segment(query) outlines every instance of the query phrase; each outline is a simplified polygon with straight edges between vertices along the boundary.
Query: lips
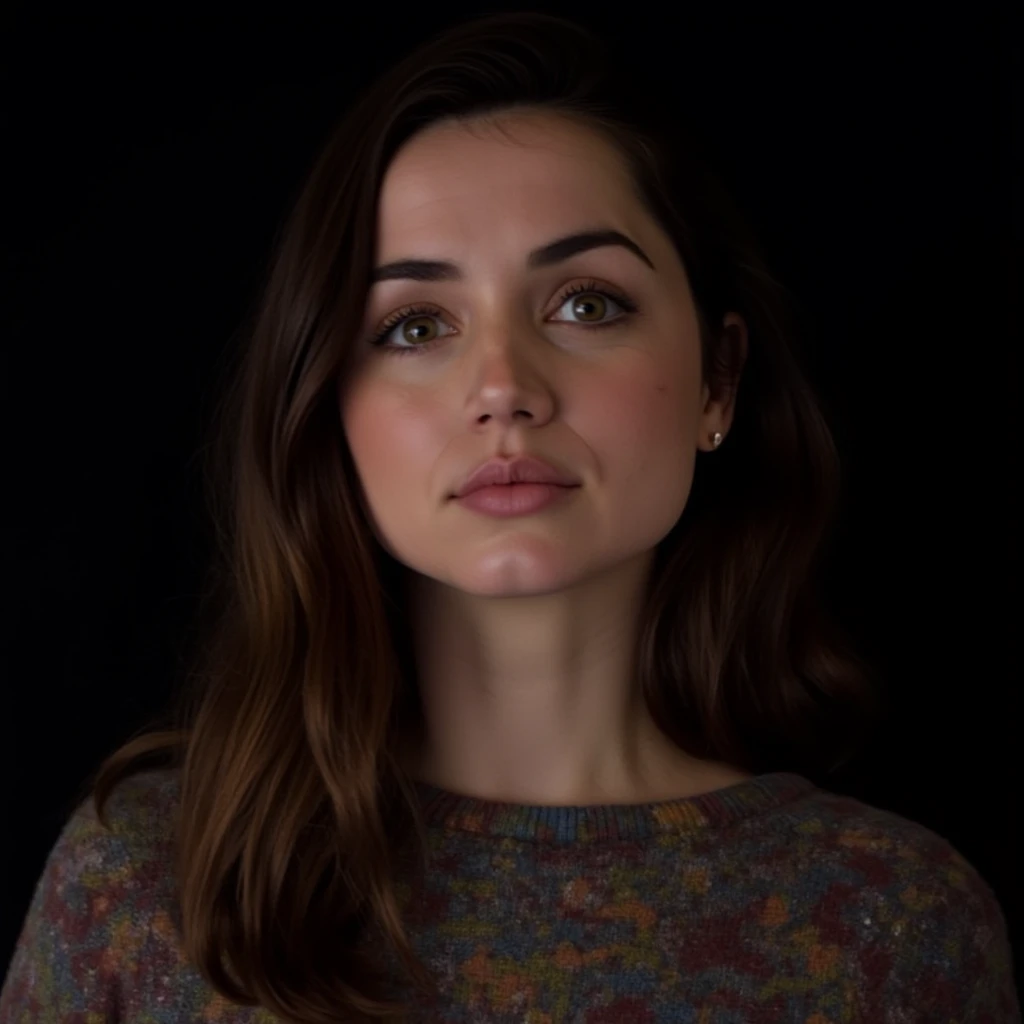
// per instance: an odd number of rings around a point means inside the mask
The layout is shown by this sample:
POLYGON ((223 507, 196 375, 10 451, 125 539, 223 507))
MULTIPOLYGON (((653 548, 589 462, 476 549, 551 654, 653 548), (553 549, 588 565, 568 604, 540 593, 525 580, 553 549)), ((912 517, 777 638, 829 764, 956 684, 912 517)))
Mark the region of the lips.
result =
POLYGON ((453 497, 459 498, 483 488, 498 485, 510 485, 518 483, 535 483, 550 484, 567 487, 580 486, 580 481, 570 474, 566 473, 539 459, 532 457, 519 457, 511 460, 492 458, 474 470, 453 497))

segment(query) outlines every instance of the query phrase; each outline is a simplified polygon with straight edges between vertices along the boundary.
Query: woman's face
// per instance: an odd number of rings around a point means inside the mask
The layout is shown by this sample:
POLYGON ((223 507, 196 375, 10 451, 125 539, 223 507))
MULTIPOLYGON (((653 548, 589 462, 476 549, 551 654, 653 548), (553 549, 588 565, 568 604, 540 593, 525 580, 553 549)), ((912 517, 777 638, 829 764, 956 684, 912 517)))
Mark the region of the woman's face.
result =
POLYGON ((522 595, 558 591, 650 553, 678 520, 688 499, 697 447, 708 448, 709 434, 727 429, 732 410, 711 402, 702 384, 698 325, 686 274, 672 243, 636 198, 620 155, 601 136, 555 115, 522 112, 502 118, 514 139, 484 122, 436 124, 413 138, 397 153, 383 180, 378 213, 375 267, 403 260, 445 261, 455 266, 443 280, 382 279, 370 287, 362 329, 341 393, 343 424, 377 538, 397 560, 419 573, 475 595, 522 595), (495 519, 464 507, 451 496, 479 464, 493 456, 536 456, 573 475, 582 484, 560 501, 531 515, 495 519), (569 235, 616 231, 639 247, 608 243, 553 262, 530 261, 531 253, 569 235), (380 348, 367 341, 394 312, 419 304, 430 308, 390 327, 380 348))

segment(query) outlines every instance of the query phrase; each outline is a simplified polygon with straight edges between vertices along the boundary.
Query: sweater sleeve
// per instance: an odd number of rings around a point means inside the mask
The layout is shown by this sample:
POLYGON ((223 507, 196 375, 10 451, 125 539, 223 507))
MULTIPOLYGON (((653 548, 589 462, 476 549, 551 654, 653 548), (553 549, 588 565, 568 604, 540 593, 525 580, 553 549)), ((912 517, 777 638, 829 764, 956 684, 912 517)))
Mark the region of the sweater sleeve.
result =
POLYGON ((49 854, 31 900, 0 995, 0 1024, 104 1024, 123 1020, 124 995, 140 965, 138 953, 146 939, 147 927, 133 907, 138 885, 124 836, 108 831, 97 821, 91 802, 84 803, 68 820, 49 854))
POLYGON ((973 866, 945 842, 945 855, 935 871, 923 875, 900 894, 905 932, 899 942, 893 989, 886 1000, 886 1020, 933 1024, 1021 1024, 1021 1010, 1014 978, 1013 956, 1003 912, 991 888, 973 866))

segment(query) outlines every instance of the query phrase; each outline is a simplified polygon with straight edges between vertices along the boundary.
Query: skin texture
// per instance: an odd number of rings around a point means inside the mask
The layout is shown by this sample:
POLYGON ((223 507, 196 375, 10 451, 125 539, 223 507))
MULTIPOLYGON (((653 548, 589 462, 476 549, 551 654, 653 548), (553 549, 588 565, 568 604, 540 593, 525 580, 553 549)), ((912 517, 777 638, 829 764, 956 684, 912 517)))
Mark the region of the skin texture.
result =
MULTIPOLYGON (((699 761, 682 752, 655 727, 641 701, 632 656, 639 612, 654 549, 676 523, 688 500, 698 449, 711 452, 713 432, 729 433, 738 379, 714 401, 702 381, 698 323, 685 269, 671 241, 638 201, 619 153, 601 135, 550 112, 515 111, 494 120, 435 124, 409 140, 396 155, 384 178, 379 202, 375 265, 410 258, 449 260, 462 267, 462 281, 387 280, 371 286, 360 337, 340 391, 343 424, 376 537, 407 568, 425 728, 409 738, 406 763, 413 777, 477 798, 546 805, 641 802, 694 795, 750 777, 725 764, 699 761), (532 515, 497 520, 467 509, 450 498, 473 469, 491 456, 535 455, 574 475, 582 485, 562 501, 532 515), (575 231, 617 229, 641 246, 655 270, 621 246, 603 246, 541 270, 526 267, 530 250, 575 231), (413 315, 387 335, 395 347, 434 345, 406 355, 373 348, 368 341, 389 313, 422 302, 441 312, 413 315), (588 292, 563 298, 566 287, 592 282, 626 295, 639 309, 625 316, 616 300, 588 292), (615 326, 593 331, 587 322, 619 319, 615 326)), ((747 340, 743 318, 730 312, 722 326, 745 359, 747 340)))

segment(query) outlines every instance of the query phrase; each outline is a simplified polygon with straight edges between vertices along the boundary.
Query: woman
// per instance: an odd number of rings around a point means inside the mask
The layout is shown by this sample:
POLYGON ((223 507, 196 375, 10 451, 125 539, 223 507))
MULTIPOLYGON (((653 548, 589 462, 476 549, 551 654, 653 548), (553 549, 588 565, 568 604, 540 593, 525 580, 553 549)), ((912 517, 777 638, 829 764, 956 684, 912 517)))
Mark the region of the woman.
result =
POLYGON ((800 772, 834 771, 864 742, 878 695, 821 610, 812 575, 837 491, 837 458, 828 429, 793 354, 784 299, 695 144, 634 68, 618 73, 593 37, 574 24, 539 14, 485 16, 447 31, 387 72, 347 113, 316 163, 282 236, 258 318, 221 419, 224 552, 210 594, 210 631, 171 729, 138 736, 104 762, 47 860, 0 1001, 0 1020, 339 1021, 396 1018, 453 1021, 1008 1021, 1019 1015, 1003 914, 985 882, 945 840, 917 824, 818 788, 800 772))

